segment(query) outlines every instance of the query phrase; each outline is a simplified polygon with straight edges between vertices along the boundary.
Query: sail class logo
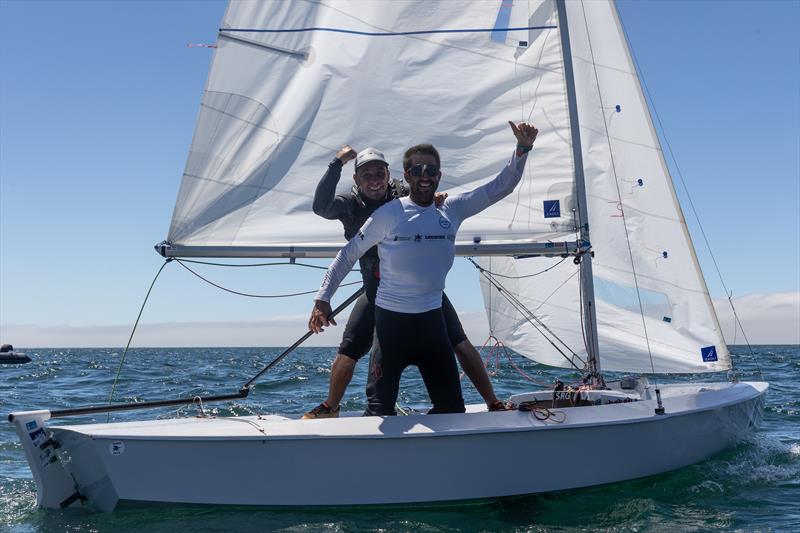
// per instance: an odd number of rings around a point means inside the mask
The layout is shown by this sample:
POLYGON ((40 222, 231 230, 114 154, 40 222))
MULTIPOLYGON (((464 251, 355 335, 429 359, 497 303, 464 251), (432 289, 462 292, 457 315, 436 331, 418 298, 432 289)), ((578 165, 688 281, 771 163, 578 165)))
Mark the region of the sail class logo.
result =
POLYGON ((701 355, 704 362, 714 362, 718 361, 717 353, 714 345, 702 348, 701 349, 701 355))
POLYGON ((543 200, 544 208, 544 217, 549 218, 560 217, 560 200, 543 200))

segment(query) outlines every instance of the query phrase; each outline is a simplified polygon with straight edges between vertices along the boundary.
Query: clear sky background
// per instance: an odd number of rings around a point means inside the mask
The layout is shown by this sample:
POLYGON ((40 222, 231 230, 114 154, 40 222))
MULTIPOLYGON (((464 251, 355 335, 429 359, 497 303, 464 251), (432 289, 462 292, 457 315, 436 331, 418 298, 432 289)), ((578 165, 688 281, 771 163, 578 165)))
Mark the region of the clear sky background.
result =
MULTIPOLYGON (((0 5, 0 342, 24 346, 123 346, 151 280, 163 261, 151 246, 165 238, 192 135, 211 55, 207 48, 187 48, 187 43, 213 43, 226 3, 217 1, 58 2, 1 0, 0 5)), ((617 7, 729 289, 738 300, 748 334, 754 342, 800 342, 800 3, 796 1, 620 1, 617 7)), ((303 333, 312 296, 275 300, 250 299, 219 292, 173 263, 166 267, 144 312, 137 346, 287 345, 303 333)), ((317 289, 322 271, 284 266, 264 269, 201 269, 209 278, 240 291, 271 294, 317 289)), ((448 278, 448 294, 459 309, 474 343, 483 343, 482 306, 475 270, 460 259, 448 278)), ((713 298, 725 296, 688 207, 683 203, 713 298)), ((341 326, 314 340, 321 345, 338 345, 341 326)), ((726 313, 721 316, 729 343, 734 335, 726 313)))

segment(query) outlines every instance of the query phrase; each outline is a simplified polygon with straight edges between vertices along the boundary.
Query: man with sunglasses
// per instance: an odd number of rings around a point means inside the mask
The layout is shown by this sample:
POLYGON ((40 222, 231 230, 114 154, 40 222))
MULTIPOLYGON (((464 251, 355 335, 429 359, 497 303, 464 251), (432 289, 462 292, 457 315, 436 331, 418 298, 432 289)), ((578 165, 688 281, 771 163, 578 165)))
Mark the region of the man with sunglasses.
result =
POLYGON ((409 197, 394 200, 378 208, 336 257, 326 273, 309 320, 309 328, 317 334, 330 324, 330 299, 357 259, 377 243, 381 264, 381 279, 375 302, 376 341, 371 358, 367 389, 367 415, 394 415, 401 373, 408 365, 417 365, 433 404, 430 414, 465 412, 457 369, 450 350, 442 307, 442 297, 446 276, 454 261, 456 233, 462 222, 510 194, 521 179, 527 156, 539 131, 531 125, 509 123, 518 144, 510 160, 495 179, 471 191, 447 198, 440 207, 434 206, 434 196, 441 178, 439 153, 431 144, 415 145, 406 151, 403 164, 410 191, 409 197))
MULTIPOLYGON (((314 213, 327 219, 339 219, 344 226, 345 238, 350 240, 373 212, 382 205, 394 199, 407 196, 410 190, 399 181, 391 180, 388 165, 383 154, 375 148, 367 148, 357 154, 350 146, 345 145, 336 155, 316 189, 313 204, 314 213), (336 195, 335 191, 344 165, 355 158, 354 186, 348 195, 336 195)), ((370 350, 373 344, 374 320, 374 302, 380 274, 377 247, 373 246, 359 258, 360 269, 366 290, 356 302, 345 327, 342 340, 332 366, 327 399, 302 417, 306 419, 338 417, 339 404, 353 375, 356 362, 370 350)), ((480 355, 464 333, 456 312, 445 294, 441 302, 451 346, 457 355, 462 367, 486 402, 490 410, 505 410, 505 405, 497 399, 480 355)), ((438 206, 447 195, 441 195, 434 200, 438 206)))

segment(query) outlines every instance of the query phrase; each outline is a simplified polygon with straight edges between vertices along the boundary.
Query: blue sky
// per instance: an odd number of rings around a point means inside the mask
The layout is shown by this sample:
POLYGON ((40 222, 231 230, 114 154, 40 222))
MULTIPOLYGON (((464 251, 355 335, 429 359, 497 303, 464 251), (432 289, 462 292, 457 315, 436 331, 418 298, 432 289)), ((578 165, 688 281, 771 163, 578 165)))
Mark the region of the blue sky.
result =
MULTIPOLYGON (((143 296, 162 260, 151 247, 165 237, 192 134, 211 54, 207 48, 187 48, 187 43, 214 43, 225 2, 56 2, 0 1, 0 342, 22 342, 6 337, 25 331, 24 344, 37 345, 37 332, 99 326, 123 331, 134 321, 143 296)), ((800 1, 723 2, 620 1, 619 12, 729 289, 737 296, 800 292, 800 1)), ((276 316, 304 316, 310 308, 311 297, 267 301, 236 297, 206 286, 173 263, 165 269, 145 312, 143 323, 164 325, 165 344, 193 345, 191 329, 170 332, 164 323, 278 323, 276 316)), ((266 294, 317 288, 322 276, 319 270, 281 267, 268 269, 203 269, 210 277, 238 290, 266 294)), ((477 313, 482 307, 473 268, 460 261, 448 277, 448 293, 458 309, 477 313)), ((683 203, 713 297, 724 296, 687 206, 683 203)), ((280 326, 302 334, 305 321, 294 318, 280 326)), ((326 344, 338 343, 339 330, 326 344)), ((87 337, 86 346, 101 342, 87 337)))

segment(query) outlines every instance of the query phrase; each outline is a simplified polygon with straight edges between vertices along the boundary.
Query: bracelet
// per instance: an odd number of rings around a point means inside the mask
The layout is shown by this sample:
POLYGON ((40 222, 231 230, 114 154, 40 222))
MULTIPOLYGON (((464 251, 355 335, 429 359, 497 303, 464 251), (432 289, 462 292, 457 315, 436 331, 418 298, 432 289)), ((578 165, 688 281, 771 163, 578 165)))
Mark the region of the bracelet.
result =
POLYGON ((527 153, 531 151, 533 147, 533 145, 527 145, 517 144, 516 151, 516 152, 520 155, 527 153))
POLYGON ((328 164, 331 166, 335 166, 341 169, 342 167, 343 169, 343 164, 341 160, 337 157, 333 157, 335 158, 328 164))

